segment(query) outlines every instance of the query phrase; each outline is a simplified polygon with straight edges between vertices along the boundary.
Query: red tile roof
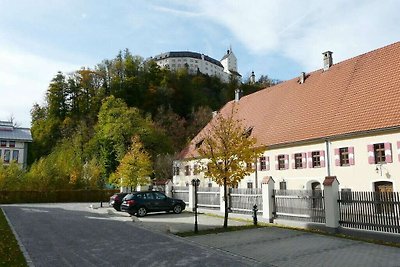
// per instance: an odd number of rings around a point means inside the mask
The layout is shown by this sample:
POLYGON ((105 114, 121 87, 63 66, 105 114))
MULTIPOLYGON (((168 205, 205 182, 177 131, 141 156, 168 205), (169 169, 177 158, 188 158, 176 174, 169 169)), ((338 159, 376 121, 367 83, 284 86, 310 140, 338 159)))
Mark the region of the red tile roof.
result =
MULTIPOLYGON (((237 114, 249 126, 253 126, 252 135, 256 137, 258 146, 270 146, 334 136, 400 126, 400 41, 384 47, 332 65, 327 71, 319 70, 306 74, 305 82, 300 85, 298 77, 243 97, 236 103, 238 110, 237 114)), ((182 158, 196 157, 195 145, 204 133, 206 126, 190 143, 181 153, 182 158)), ((223 114, 228 114, 235 102, 231 100, 219 111, 223 114)))

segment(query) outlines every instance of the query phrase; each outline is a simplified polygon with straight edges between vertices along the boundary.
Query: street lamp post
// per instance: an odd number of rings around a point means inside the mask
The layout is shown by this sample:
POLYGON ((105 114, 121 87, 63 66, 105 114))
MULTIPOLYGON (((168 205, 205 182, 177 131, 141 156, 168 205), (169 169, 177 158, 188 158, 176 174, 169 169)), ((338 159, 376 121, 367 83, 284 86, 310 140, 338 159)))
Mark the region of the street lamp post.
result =
POLYGON ((195 218, 194 232, 196 233, 198 232, 198 228, 197 213, 197 206, 198 202, 197 193, 197 189, 200 183, 200 180, 198 179, 192 179, 192 185, 194 186, 195 196, 194 208, 195 218))

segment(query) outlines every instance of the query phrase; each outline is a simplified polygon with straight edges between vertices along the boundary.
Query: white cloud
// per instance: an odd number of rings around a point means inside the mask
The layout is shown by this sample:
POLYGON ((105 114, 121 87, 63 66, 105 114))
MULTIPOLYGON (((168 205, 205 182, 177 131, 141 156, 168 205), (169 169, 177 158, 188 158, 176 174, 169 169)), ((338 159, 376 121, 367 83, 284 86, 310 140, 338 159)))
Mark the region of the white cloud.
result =
POLYGON ((78 69, 77 66, 63 62, 57 62, 53 60, 35 55, 28 52, 8 47, 2 45, 0 48, 0 78, 0 120, 8 119, 12 115, 21 126, 30 127, 30 111, 34 103, 42 103, 44 99, 45 93, 51 80, 58 71, 68 72, 78 69))
POLYGON ((400 40, 400 32, 397 27, 400 23, 398 12, 400 5, 400 1, 352 1, 338 0, 326 2, 317 0, 305 1, 236 1, 225 0, 221 1, 200 1, 197 5, 199 12, 204 13, 206 17, 228 28, 253 54, 266 55, 276 53, 296 61, 308 71, 314 70, 322 67, 322 52, 329 50, 334 51, 334 61, 337 62, 400 40))

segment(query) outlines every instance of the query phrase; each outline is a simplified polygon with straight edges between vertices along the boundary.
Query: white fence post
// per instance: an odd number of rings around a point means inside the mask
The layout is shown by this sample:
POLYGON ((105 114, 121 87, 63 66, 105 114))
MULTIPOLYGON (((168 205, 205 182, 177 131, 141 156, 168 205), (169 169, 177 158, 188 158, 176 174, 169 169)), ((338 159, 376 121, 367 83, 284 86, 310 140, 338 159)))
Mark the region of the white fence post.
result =
POLYGON ((189 187, 189 210, 192 211, 193 211, 195 203, 195 189, 194 184, 193 186, 190 182, 189 187))
POLYGON ((168 180, 166 184, 165 185, 165 192, 166 196, 172 198, 173 196, 172 194, 173 184, 171 180, 168 180))
MULTIPOLYGON (((225 206, 224 191, 224 187, 222 186, 218 187, 220 188, 220 212, 224 213, 225 211, 225 206)), ((228 191, 228 188, 227 189, 228 191)))
POLYGON ((339 183, 336 177, 337 176, 327 176, 323 182, 324 188, 325 211, 326 225, 327 227, 332 229, 335 232, 339 226, 339 208, 338 201, 339 183))
POLYGON ((273 212, 274 202, 273 195, 274 185, 275 183, 271 176, 266 176, 262 181, 262 191, 263 211, 263 218, 267 219, 271 224, 273 221, 273 212))

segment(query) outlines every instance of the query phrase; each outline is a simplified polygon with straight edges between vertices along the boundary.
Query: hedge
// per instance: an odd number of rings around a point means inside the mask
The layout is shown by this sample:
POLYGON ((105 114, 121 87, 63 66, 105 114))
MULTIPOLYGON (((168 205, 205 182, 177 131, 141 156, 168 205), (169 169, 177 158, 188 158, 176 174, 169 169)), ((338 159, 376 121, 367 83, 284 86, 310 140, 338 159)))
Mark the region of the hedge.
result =
POLYGON ((69 202, 108 202, 111 195, 115 193, 119 192, 119 190, 57 190, 55 191, 0 191, 0 204, 30 203, 46 203, 69 202))

